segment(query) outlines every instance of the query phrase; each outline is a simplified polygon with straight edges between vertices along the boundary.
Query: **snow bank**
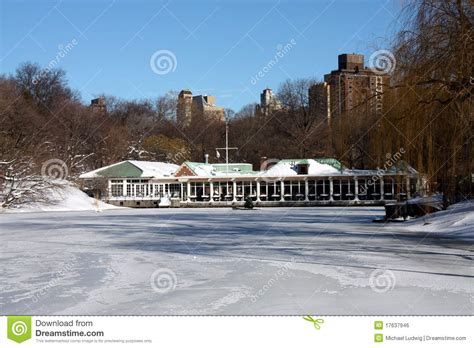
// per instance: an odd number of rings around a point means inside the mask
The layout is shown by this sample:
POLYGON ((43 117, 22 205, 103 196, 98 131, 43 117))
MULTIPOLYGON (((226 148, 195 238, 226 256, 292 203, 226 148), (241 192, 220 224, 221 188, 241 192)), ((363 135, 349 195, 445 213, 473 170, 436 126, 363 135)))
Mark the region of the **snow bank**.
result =
POLYGON ((86 194, 70 183, 66 183, 65 186, 50 190, 48 194, 51 198, 51 202, 47 203, 30 203, 14 208, 0 210, 0 212, 10 213, 11 212, 30 212, 53 211, 99 211, 111 209, 123 209, 123 208, 108 204, 105 203, 90 197, 86 194))
POLYGON ((434 208, 438 210, 442 210, 443 208, 443 195, 441 194, 431 195, 433 196, 423 197, 419 197, 413 198, 408 200, 407 203, 424 205, 433 207, 434 208))
POLYGON ((474 200, 468 200, 450 206, 447 210, 438 212, 415 219, 405 222, 402 227, 410 231, 423 231, 435 233, 446 234, 464 239, 474 239, 474 200))

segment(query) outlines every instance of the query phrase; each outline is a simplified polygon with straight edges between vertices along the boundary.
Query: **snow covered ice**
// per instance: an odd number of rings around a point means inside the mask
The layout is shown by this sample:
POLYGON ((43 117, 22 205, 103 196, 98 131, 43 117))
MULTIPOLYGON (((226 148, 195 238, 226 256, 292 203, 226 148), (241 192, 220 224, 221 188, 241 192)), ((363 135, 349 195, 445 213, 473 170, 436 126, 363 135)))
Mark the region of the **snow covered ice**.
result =
POLYGON ((193 209, 123 209, 98 211, 51 212, 0 214, 0 306, 2 314, 136 314, 359 314, 445 314, 460 315, 473 314, 473 254, 472 250, 474 215, 471 202, 456 208, 405 223, 376 224, 371 221, 384 215, 383 208, 352 207, 268 208, 251 211, 209 208, 193 209))

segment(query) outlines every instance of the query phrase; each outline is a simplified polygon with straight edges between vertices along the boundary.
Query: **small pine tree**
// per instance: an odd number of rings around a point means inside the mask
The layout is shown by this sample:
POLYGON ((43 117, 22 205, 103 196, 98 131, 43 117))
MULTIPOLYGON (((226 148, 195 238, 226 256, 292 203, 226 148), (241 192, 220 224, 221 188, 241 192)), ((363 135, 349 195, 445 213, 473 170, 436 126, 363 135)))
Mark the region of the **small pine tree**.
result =
POLYGON ((245 199, 245 202, 244 207, 247 209, 252 209, 254 208, 254 204, 251 197, 247 196, 245 199))

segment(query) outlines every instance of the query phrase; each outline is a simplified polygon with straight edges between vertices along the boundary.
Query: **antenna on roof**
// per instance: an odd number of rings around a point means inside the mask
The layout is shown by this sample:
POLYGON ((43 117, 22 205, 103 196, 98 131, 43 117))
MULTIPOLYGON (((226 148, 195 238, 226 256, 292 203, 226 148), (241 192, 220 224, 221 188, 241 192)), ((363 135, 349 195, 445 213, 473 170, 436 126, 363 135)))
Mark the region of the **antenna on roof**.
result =
POLYGON ((225 150, 226 152, 226 173, 228 173, 228 168, 229 160, 228 162, 229 156, 228 151, 231 150, 238 150, 238 148, 236 147, 229 147, 228 142, 228 124, 226 121, 226 146, 223 148, 216 148, 217 157, 219 158, 220 156, 220 154, 218 150, 225 150))

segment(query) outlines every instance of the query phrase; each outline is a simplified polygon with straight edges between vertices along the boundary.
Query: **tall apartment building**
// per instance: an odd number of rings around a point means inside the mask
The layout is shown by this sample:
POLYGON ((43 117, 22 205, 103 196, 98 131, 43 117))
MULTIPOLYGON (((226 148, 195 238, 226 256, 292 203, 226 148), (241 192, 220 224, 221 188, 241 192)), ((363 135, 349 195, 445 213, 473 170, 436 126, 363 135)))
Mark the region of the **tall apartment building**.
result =
POLYGON ((269 88, 265 88, 260 95, 260 104, 256 107, 260 110, 258 110, 262 115, 267 116, 273 112, 274 111, 279 110, 283 107, 282 106, 280 102, 273 93, 271 89, 269 88))
POLYGON ((338 70, 334 70, 324 76, 324 82, 311 87, 309 91, 310 101, 310 105, 330 121, 334 118, 343 115, 349 115, 357 113, 367 114, 377 114, 383 112, 383 95, 384 89, 388 87, 390 82, 390 77, 387 75, 380 75, 365 67, 364 66, 364 56, 360 54, 342 54, 338 56, 338 70))
POLYGON ((193 100, 192 92, 188 90, 183 90, 178 94, 177 111, 177 122, 179 126, 185 127, 189 126, 191 120, 192 114, 192 98, 193 100))
POLYGON ((325 82, 321 82, 310 87, 308 92, 309 98, 309 107, 311 111, 315 114, 319 115, 323 118, 329 120, 331 113, 330 107, 331 103, 331 99, 330 88, 329 84, 325 82))
POLYGON ((209 96, 203 95, 193 96, 191 91, 187 90, 183 90, 178 94, 177 111, 177 124, 183 127, 188 127, 194 118, 202 117, 206 120, 216 120, 224 122, 225 120, 225 109, 216 105, 216 98, 213 96, 209 96))
POLYGON ((100 114, 106 113, 107 109, 105 99, 104 97, 98 97, 100 98, 93 99, 91 100, 90 107, 93 112, 102 113, 100 114))

